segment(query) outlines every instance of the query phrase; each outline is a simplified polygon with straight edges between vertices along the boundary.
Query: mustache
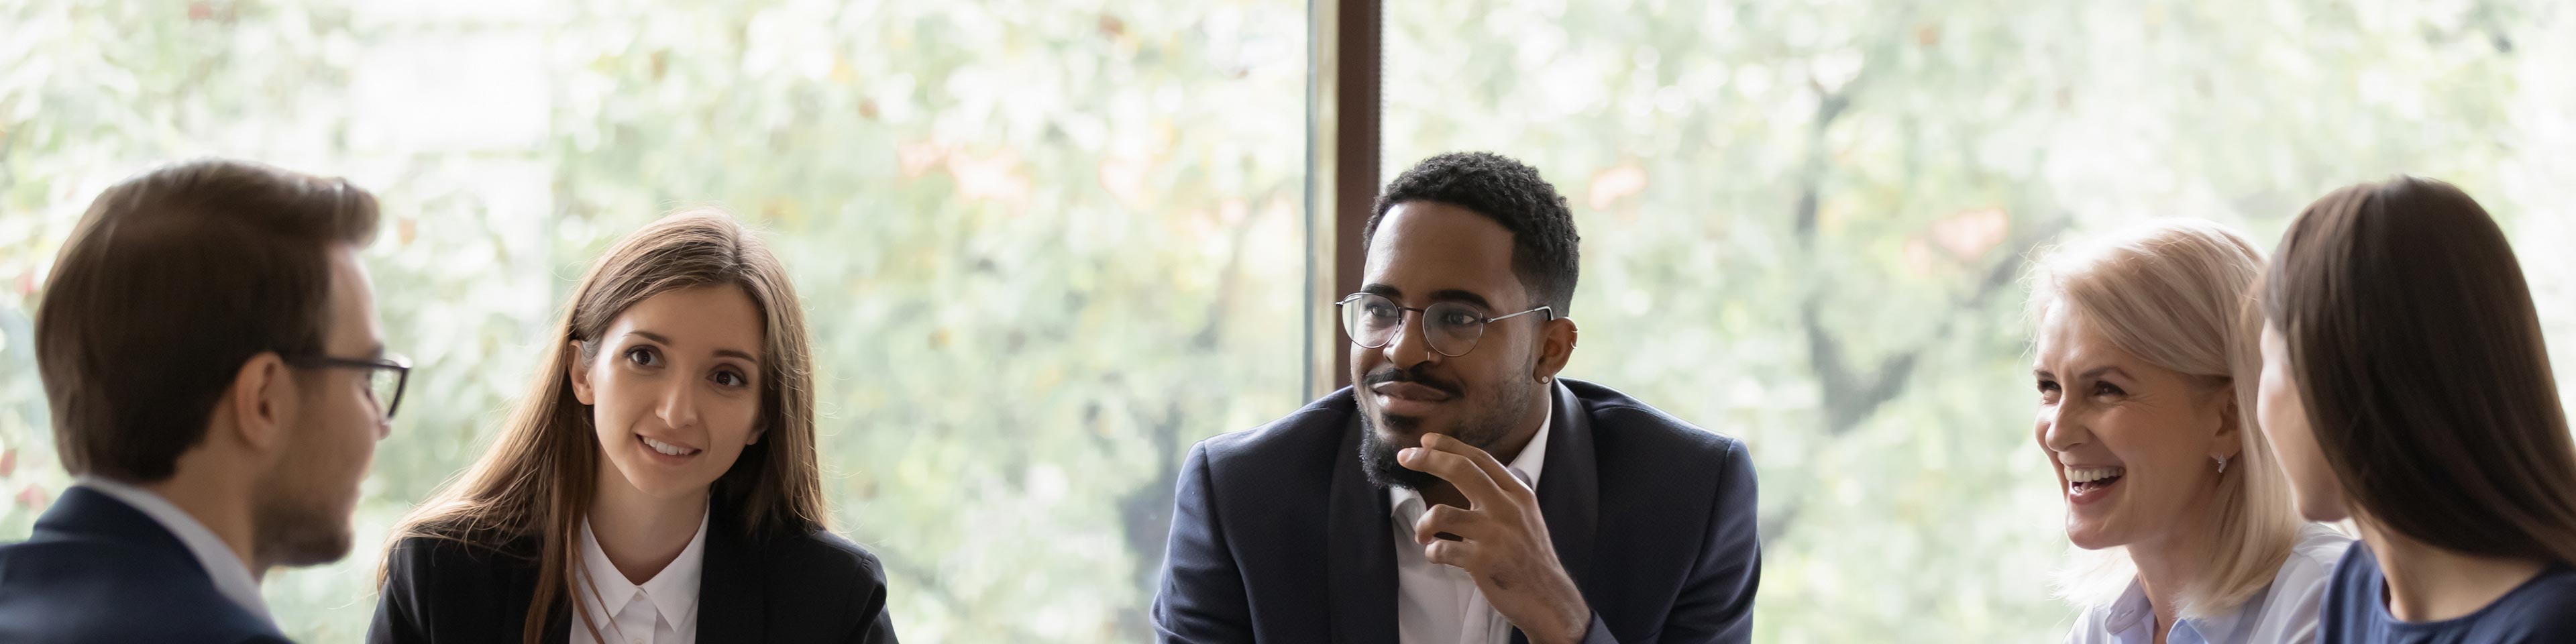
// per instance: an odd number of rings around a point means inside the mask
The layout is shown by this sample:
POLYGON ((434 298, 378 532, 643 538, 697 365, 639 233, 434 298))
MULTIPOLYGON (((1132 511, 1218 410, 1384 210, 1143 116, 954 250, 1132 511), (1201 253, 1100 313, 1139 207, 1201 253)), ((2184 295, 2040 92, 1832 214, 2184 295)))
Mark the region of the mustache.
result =
POLYGON ((1430 366, 1426 363, 1409 370, 1386 366, 1371 371, 1362 378, 1361 383, 1362 388, 1372 387, 1380 384, 1400 382, 1415 384, 1439 390, 1454 396, 1463 395, 1462 389, 1455 383, 1431 374, 1424 367, 1430 366))

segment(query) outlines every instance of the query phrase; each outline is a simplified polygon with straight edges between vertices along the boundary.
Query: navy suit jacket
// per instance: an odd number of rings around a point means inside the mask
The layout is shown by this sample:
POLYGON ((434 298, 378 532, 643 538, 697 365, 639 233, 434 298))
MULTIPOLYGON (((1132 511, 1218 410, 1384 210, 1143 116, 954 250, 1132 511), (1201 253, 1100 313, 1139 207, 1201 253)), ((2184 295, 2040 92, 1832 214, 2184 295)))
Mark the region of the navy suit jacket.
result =
POLYGON ((226 599, 216 589, 210 575, 179 539, 142 512, 100 492, 73 486, 38 519, 30 540, 0 547, 0 642, 35 644, 162 642, 179 643, 285 643, 287 639, 267 620, 226 599))
MULTIPOLYGON (((1393 643, 1397 641, 1395 557, 1388 496, 1365 479, 1358 458, 1360 440, 1353 389, 1345 388, 1261 428, 1209 438, 1193 448, 1181 473, 1161 588, 1152 611, 1161 642, 1393 643)), ((1536 494, 1559 560, 1595 614, 1586 642, 1748 642, 1752 610, 1759 573, 1755 473, 1742 442, 1689 425, 1604 386, 1562 378, 1553 389, 1552 432, 1536 494)))

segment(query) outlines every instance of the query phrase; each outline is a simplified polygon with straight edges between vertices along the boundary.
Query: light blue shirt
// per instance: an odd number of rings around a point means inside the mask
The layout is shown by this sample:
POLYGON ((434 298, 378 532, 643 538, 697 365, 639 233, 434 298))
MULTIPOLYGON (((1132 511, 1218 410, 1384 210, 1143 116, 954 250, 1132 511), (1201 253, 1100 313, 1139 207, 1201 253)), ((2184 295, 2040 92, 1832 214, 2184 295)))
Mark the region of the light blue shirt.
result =
MULTIPOLYGON (((2305 524, 2292 550, 2269 587, 2229 613, 2178 620, 2168 635, 2167 644, 2278 644, 2314 642, 2324 586, 2337 561, 2354 540, 2320 524, 2305 524)), ((2067 644, 2145 644, 2152 643, 2156 617, 2142 585, 2134 578, 2122 595, 2112 603, 2085 608, 2066 639, 2067 644)))

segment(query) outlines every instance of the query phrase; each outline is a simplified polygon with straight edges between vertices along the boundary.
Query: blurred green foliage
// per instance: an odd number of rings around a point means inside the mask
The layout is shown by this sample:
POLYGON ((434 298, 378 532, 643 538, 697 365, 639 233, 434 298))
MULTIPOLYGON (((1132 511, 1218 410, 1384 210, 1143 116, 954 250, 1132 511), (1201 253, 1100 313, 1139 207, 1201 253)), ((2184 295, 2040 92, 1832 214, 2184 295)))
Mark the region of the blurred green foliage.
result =
MULTIPOLYGON (((889 564, 897 625, 910 642, 1143 641, 1178 455, 1195 439, 1268 421, 1303 402, 1305 235, 1306 6, 1277 0, 648 2, 483 0, 417 3, 12 0, 0 4, 0 494, 0 539, 20 537, 61 486, 30 350, 29 313, 55 250, 91 196, 119 178, 167 160, 218 153, 352 178, 384 198, 388 227, 369 256, 390 341, 420 365, 393 437, 381 444, 357 519, 361 547, 340 565, 271 573, 265 590, 282 624, 302 642, 357 641, 371 610, 376 548, 388 524, 472 459, 525 382, 570 279, 610 240, 672 207, 714 202, 763 227, 794 273, 813 325, 834 525, 889 564)), ((1385 172, 1441 150, 1493 149, 1534 162, 1573 202, 1585 236, 1586 275, 1572 312, 1587 332, 1570 375, 1599 380, 1755 446, 1769 539, 1756 634, 1764 642, 2053 639, 2071 611, 2046 597, 2044 578, 2064 549, 2044 458, 2029 443, 2017 277, 2033 244, 2142 217, 2185 215, 2240 223, 2268 245, 2284 218, 2329 187, 2402 170, 2459 181, 2508 221, 2557 338, 2576 323, 2576 266, 2564 259, 2576 124, 2576 15, 2538 0, 2417 4, 2170 0, 2133 3, 1494 1, 1388 2, 1385 172)))

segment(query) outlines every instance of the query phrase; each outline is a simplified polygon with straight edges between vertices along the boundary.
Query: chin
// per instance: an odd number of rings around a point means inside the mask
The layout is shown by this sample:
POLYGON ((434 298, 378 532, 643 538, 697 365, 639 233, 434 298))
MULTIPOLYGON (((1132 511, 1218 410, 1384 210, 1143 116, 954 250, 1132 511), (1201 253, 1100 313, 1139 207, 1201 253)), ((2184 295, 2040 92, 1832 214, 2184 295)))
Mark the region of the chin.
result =
POLYGON ((2075 547, 2089 551, 2121 546, 2123 542, 2110 536, 2100 526, 2081 525, 2070 522, 2066 527, 2066 534, 2069 541, 2075 547))

